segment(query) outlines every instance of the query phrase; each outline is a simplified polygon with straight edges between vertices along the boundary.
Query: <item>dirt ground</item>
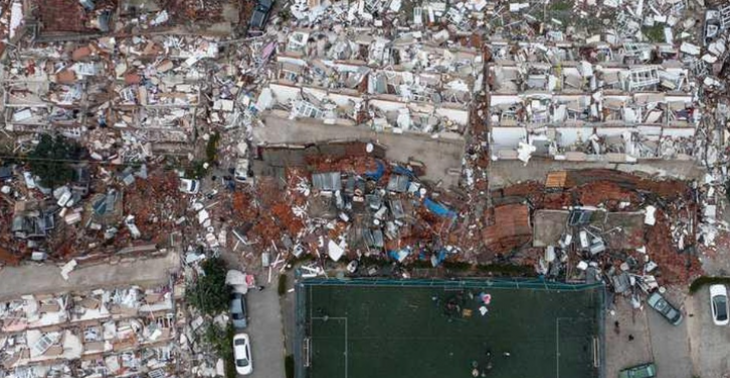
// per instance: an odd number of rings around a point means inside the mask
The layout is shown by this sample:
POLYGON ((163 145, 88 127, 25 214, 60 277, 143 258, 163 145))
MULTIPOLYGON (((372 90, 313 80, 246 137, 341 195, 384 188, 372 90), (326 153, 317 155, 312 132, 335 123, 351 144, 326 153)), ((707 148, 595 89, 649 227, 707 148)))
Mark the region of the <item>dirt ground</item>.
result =
POLYGON ((643 363, 653 361, 652 345, 648 329, 646 311, 635 311, 627 299, 621 297, 616 299, 615 307, 612 313, 607 314, 606 319, 606 377, 616 377, 619 371, 625 368, 643 363), (633 341, 629 341, 629 334, 634 337, 633 341), (614 323, 619 322, 618 332, 614 323))

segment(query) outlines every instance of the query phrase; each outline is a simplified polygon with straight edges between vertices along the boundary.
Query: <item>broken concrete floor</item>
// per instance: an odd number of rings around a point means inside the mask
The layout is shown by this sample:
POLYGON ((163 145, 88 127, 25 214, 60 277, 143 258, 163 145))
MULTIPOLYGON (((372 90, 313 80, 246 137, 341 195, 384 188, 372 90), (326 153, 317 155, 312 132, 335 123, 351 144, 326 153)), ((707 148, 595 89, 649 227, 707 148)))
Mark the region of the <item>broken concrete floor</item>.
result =
POLYGON ((38 265, 25 265, 17 267, 6 267, 0 270, 0 300, 16 297, 27 294, 34 294, 55 293, 65 291, 94 289, 100 287, 109 287, 134 284, 159 284, 169 282, 170 273, 179 270, 179 256, 174 253, 169 253, 161 257, 140 259, 122 260, 114 264, 106 264, 90 266, 79 266, 69 274, 69 280, 65 281, 61 275, 59 267, 50 264, 38 265))

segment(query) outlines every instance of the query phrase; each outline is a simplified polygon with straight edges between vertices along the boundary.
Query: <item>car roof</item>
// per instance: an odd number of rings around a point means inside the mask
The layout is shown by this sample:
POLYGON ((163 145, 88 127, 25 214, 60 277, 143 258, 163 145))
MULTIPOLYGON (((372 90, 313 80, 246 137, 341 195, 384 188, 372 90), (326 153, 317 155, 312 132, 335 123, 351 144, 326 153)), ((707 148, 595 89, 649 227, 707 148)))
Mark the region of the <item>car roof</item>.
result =
POLYGON ((727 290, 725 286, 726 285, 717 284, 713 284, 715 285, 711 285, 709 289, 712 296, 720 295, 724 295, 727 296, 727 290))
POLYGON ((628 373, 627 375, 632 378, 638 378, 655 377, 656 373, 656 366, 652 363, 648 363, 640 365, 634 366, 623 370, 628 373))
POLYGON ((235 298, 231 300, 231 306, 230 304, 231 310, 231 312, 242 312, 243 310, 243 308, 242 301, 235 298))
POLYGON ((654 292, 648 297, 647 302, 652 306, 654 306, 659 302, 664 299, 658 292, 654 292))

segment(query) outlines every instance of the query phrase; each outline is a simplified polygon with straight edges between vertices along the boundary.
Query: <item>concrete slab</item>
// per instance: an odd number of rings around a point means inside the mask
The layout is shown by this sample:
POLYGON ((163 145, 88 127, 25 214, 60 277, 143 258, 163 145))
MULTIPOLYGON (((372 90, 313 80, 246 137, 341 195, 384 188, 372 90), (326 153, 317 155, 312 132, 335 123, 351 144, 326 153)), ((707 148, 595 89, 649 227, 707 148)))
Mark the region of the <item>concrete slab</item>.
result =
MULTIPOLYGON (((592 216, 589 225, 606 231, 613 230, 602 235, 609 248, 614 249, 628 249, 641 247, 643 243, 642 238, 636 237, 637 233, 643 237, 644 217, 643 212, 615 212, 595 211, 592 216)), ((537 210, 533 219, 533 247, 557 246, 562 236, 568 229, 568 220, 571 212, 567 210, 537 210)))
POLYGON ((642 164, 619 164, 603 162, 583 162, 579 163, 532 158, 526 166, 520 160, 506 160, 494 161, 490 163, 489 172, 490 188, 495 189, 530 180, 544 182, 548 173, 554 171, 598 168, 611 169, 632 173, 663 176, 689 180, 703 178, 704 170, 694 162, 688 161, 669 161, 657 160, 642 164))
POLYGON ((170 273, 179 269, 179 256, 173 252, 158 258, 140 259, 128 262, 120 262, 114 265, 105 264, 82 267, 78 267, 69 274, 69 281, 64 280, 61 275, 61 270, 58 266, 49 264, 38 265, 32 264, 15 267, 6 267, 0 270, 0 301, 15 298, 21 295, 30 294, 57 293, 61 292, 127 285, 151 286, 168 282, 170 273))
POLYGON ((254 143, 258 145, 267 144, 304 144, 331 141, 346 141, 350 140, 375 141, 387 149, 386 155, 391 161, 406 162, 412 159, 424 163, 426 167, 426 179, 436 181, 443 180, 443 184, 447 186, 456 185, 459 179, 459 174, 449 174, 450 169, 460 173, 462 156, 465 150, 465 141, 461 139, 430 138, 430 136, 412 133, 397 134, 389 133, 378 133, 366 127, 361 127, 338 125, 328 125, 315 120, 303 119, 294 121, 272 114, 264 117, 265 127, 257 127, 253 129, 254 143))

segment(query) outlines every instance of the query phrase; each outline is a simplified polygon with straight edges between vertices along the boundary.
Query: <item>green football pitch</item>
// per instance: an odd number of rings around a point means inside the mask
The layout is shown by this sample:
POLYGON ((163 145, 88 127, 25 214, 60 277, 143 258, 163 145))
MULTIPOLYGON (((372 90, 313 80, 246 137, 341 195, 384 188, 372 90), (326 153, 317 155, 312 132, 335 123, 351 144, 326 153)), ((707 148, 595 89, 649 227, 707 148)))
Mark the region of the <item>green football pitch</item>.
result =
POLYGON ((475 367, 479 376, 499 378, 598 378, 600 369, 601 329, 598 322, 604 295, 601 288, 573 289, 498 288, 473 281, 466 287, 455 285, 451 282, 440 285, 324 285, 320 283, 305 284, 299 294, 304 296, 304 310, 306 378, 437 378, 471 378, 475 367), (484 305, 484 294, 490 294, 491 303, 484 305), (488 311, 484 316, 480 310, 483 305, 488 311))

